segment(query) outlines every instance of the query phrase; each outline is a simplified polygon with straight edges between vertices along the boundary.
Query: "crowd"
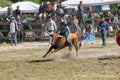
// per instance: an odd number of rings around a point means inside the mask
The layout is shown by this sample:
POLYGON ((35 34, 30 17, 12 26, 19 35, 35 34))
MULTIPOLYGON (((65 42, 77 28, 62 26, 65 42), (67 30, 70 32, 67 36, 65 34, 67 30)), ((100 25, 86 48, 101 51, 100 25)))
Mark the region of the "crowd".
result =
MULTIPOLYGON (((106 37, 109 32, 111 29, 109 27, 109 23, 113 23, 113 29, 114 35, 119 30, 119 26, 118 13, 110 14, 102 13, 104 14, 98 16, 101 17, 101 20, 97 20, 85 21, 84 16, 85 13, 87 16, 87 18, 94 18, 94 14, 91 6, 87 7, 87 10, 85 10, 84 6, 81 0, 78 6, 78 10, 76 14, 67 16, 67 18, 65 15, 64 8, 61 4, 61 2, 54 1, 54 3, 53 4, 49 2, 43 3, 45 2, 40 2, 38 17, 33 20, 35 20, 43 24, 45 24, 44 29, 49 32, 49 34, 57 33, 61 35, 66 37, 67 42, 71 44, 69 45, 72 45, 71 41, 69 39, 69 34, 71 33, 78 32, 79 34, 79 41, 83 40, 81 41, 85 42, 92 41, 96 40, 95 39, 94 29, 95 30, 94 24, 96 23, 98 24, 97 29, 100 34, 101 34, 102 40, 102 47, 105 47, 106 45, 106 37), (113 16, 113 20, 109 19, 105 19, 106 16, 113 16)), ((13 10, 11 6, 12 5, 8 5, 8 7, 7 12, 8 10, 7 19, 6 19, 10 24, 9 23, 11 38, 11 45, 15 44, 15 45, 22 40, 21 37, 22 33, 21 32, 23 25, 22 27, 22 23, 26 23, 28 21, 24 18, 22 21, 20 18, 22 14, 18 5, 16 9, 17 10, 13 10)), ((50 36, 50 40, 49 42, 50 44, 52 43, 52 39, 50 36)))

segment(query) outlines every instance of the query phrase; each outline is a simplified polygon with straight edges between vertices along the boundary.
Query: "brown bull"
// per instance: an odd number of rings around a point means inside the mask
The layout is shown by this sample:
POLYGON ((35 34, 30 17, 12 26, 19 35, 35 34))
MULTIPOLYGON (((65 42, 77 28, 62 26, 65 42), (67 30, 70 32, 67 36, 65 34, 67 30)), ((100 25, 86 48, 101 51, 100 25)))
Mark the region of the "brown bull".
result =
MULTIPOLYGON (((53 37, 52 38, 52 43, 48 51, 43 57, 44 59, 49 53, 49 55, 59 50, 68 46, 69 46, 69 48, 70 52, 72 48, 70 46, 66 41, 65 37, 61 37, 59 34, 55 33, 49 36, 53 37), (54 51, 50 51, 53 49, 54 49, 54 51), (51 52, 51 53, 50 54, 50 52, 51 52)), ((71 33, 69 37, 71 41, 72 42, 74 47, 75 47, 76 51, 76 57, 78 54, 78 48, 82 45, 80 44, 82 43, 78 44, 78 33, 77 32, 75 33, 71 33)))

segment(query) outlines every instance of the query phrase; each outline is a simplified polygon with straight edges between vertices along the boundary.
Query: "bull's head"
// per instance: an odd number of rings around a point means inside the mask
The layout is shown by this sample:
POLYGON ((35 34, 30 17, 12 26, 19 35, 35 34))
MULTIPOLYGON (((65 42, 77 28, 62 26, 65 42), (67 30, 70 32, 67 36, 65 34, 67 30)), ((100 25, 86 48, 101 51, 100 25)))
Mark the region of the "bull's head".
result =
POLYGON ((56 33, 52 34, 48 34, 52 37, 52 41, 51 45, 54 45, 59 41, 57 40, 61 38, 64 37, 56 33))

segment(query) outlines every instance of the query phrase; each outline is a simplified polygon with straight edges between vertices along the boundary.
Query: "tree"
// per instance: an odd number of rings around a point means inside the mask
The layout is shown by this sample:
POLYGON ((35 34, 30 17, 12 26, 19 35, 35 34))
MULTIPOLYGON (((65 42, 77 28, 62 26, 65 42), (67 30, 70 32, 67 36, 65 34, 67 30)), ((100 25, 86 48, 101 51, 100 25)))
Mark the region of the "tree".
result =
POLYGON ((22 1, 24 0, 9 0, 15 3, 16 2, 22 1))

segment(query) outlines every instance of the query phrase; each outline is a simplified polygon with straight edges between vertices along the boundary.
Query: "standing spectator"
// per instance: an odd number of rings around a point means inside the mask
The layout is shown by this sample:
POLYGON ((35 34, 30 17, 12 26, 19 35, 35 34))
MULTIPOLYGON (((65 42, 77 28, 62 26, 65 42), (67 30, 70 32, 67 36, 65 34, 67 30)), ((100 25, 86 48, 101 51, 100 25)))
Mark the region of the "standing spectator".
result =
POLYGON ((119 29, 120 29, 118 25, 119 23, 118 14, 116 12, 113 19, 113 25, 114 37, 116 33, 119 29))
POLYGON ((65 22, 63 23, 67 24, 67 20, 64 14, 61 16, 60 23, 65 22))
POLYGON ((17 19, 18 16, 22 16, 21 15, 20 7, 18 5, 16 9, 14 12, 14 13, 17 19))
POLYGON ((17 34, 18 28, 15 22, 15 18, 13 16, 10 20, 10 26, 9 24, 10 30, 11 39, 11 43, 12 47, 14 43, 16 46, 17 42, 17 34))
POLYGON ((43 18, 46 18, 45 9, 44 3, 42 2, 41 1, 39 8, 39 12, 40 22, 43 22, 44 21, 43 18))
MULTIPOLYGON (((56 24, 54 20, 53 20, 51 16, 49 16, 49 18, 46 24, 46 25, 45 29, 50 33, 48 34, 52 34, 56 32, 56 24)), ((52 37, 50 37, 50 40, 49 42, 51 45, 52 41, 52 37)))
POLYGON ((79 25, 82 21, 83 27, 85 25, 84 16, 83 17, 84 13, 84 7, 82 3, 82 2, 81 0, 78 6, 78 13, 79 21, 79 25))
MULTIPOLYGON (((88 17, 89 18, 93 19, 94 18, 93 13, 92 7, 89 6, 87 9, 87 13, 88 17)), ((90 24, 92 24, 93 27, 94 25, 94 20, 92 20, 91 19, 90 24)))
POLYGON ((106 37, 108 32, 108 28, 109 26, 107 21, 106 23, 104 16, 102 16, 102 19, 99 24, 99 27, 98 27, 101 34, 102 40, 102 47, 105 47, 106 45, 106 37))
POLYGON ((77 20, 76 15, 72 15, 72 19, 70 27, 72 27, 71 30, 71 32, 79 32, 79 36, 81 34, 81 30, 78 24, 78 18, 77 20))
POLYGON ((23 33, 22 32, 23 27, 22 26, 22 22, 20 18, 20 16, 18 16, 16 20, 16 25, 18 25, 19 32, 18 30, 17 35, 17 42, 21 42, 22 40, 23 33))
POLYGON ((57 7, 58 9, 57 5, 58 7, 58 2, 56 0, 53 5, 53 11, 52 15, 55 22, 57 22, 57 7))

